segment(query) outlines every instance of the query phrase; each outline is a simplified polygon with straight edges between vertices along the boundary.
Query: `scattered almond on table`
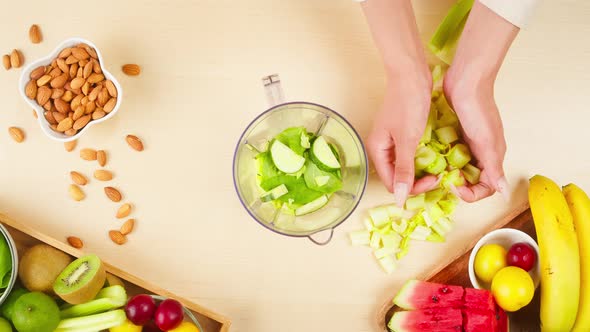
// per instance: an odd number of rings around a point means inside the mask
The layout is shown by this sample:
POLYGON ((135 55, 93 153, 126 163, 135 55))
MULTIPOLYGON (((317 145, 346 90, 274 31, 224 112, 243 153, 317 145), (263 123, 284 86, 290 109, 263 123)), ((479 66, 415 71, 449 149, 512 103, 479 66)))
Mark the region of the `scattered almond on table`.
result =
POLYGON ((73 182, 78 185, 83 186, 87 184, 88 183, 87 179, 84 175, 80 173, 75 171, 71 171, 70 174, 70 176, 73 182))
POLYGON ((109 232, 109 236, 113 242, 119 245, 125 244, 127 241, 127 237, 119 231, 115 230, 110 230, 109 232))
POLYGON ((14 48, 10 55, 10 59, 11 67, 14 68, 20 68, 24 62, 23 59, 22 53, 18 50, 14 48))
POLYGON ((24 133, 20 128, 16 127, 10 127, 8 130, 9 133, 13 140, 19 143, 23 142, 25 137, 24 134, 24 133))
POLYGON ((133 230, 134 228, 135 220, 133 219, 129 219, 121 226, 120 231, 121 234, 126 235, 130 234, 133 230))
POLYGON ((103 150, 98 150, 97 153, 97 160, 100 166, 103 167, 106 165, 107 159, 106 152, 103 150))
POLYGON ((79 249, 83 248, 83 242, 80 238, 73 236, 68 236, 67 239, 68 243, 73 247, 77 249, 79 249))
POLYGON ((116 188, 110 187, 106 187, 105 186, 104 191, 106 195, 111 201, 116 202, 120 202, 122 198, 122 196, 120 192, 116 188))
POLYGON ((142 141, 137 136, 133 135, 127 135, 126 137, 126 141, 130 147, 137 151, 143 151, 144 147, 142 141))
POLYGON ((113 179, 113 173, 107 170, 96 170, 94 173, 94 178, 100 181, 109 181, 113 179))
POLYGON ((77 144, 77 140, 72 140, 74 141, 64 142, 64 147, 67 152, 70 152, 74 150, 77 144))
POLYGON ((11 65, 10 55, 6 54, 2 56, 3 67, 4 65, 5 70, 10 70, 12 66, 11 65))
POLYGON ((130 215, 132 208, 131 204, 127 203, 125 203, 119 208, 116 214, 116 218, 121 219, 126 217, 130 215))
POLYGON ((96 150, 88 148, 83 148, 85 149, 80 150, 80 158, 87 161, 92 161, 97 160, 97 154, 96 150))
POLYGON ((30 27, 29 32, 29 36, 30 40, 33 44, 37 44, 41 43, 42 39, 42 36, 41 31, 39 26, 35 24, 34 24, 30 27))
POLYGON ((85 197, 85 195, 82 190, 79 186, 75 184, 71 184, 69 187, 69 193, 72 199, 73 199, 76 201, 80 201, 84 199, 85 197))
POLYGON ((122 69, 123 73, 129 76, 137 76, 141 73, 141 69, 139 65, 135 64, 126 64, 122 66, 122 69))

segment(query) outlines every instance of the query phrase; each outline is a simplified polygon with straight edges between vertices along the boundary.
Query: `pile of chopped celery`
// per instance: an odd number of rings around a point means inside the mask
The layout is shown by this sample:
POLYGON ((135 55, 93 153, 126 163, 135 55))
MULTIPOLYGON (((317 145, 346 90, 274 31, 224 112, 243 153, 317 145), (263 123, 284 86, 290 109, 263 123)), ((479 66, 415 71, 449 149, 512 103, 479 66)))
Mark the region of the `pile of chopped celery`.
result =
MULTIPOLYGON (((458 118, 446 101, 440 90, 436 89, 433 93, 433 100, 425 132, 416 151, 415 162, 416 179, 431 174, 440 177, 439 187, 428 192, 408 198, 403 208, 392 204, 369 209, 369 215, 364 221, 365 229, 351 232, 350 238, 353 245, 367 245, 372 248, 375 257, 383 269, 389 274, 396 269, 396 262, 408 253, 410 241, 444 242, 446 234, 451 231, 453 225, 452 216, 459 199, 450 191, 450 185, 461 186, 467 183, 474 184, 479 182, 480 170, 471 164, 471 153, 468 146, 460 142, 461 131, 458 118)), ((442 69, 438 66, 433 69, 433 77, 442 77, 442 69)))

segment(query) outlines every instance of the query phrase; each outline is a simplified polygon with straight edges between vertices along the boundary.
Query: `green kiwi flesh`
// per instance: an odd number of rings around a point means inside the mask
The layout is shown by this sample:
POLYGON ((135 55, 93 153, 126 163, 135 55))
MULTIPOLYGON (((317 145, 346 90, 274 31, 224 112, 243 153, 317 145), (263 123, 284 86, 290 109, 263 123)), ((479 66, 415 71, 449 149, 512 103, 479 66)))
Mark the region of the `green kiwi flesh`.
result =
POLYGON ((70 304, 79 304, 87 302, 95 298, 98 293, 105 283, 106 277, 106 272, 102 263, 98 256, 94 255, 86 255, 77 259, 66 267, 59 275, 55 281, 53 287, 55 294, 70 304))

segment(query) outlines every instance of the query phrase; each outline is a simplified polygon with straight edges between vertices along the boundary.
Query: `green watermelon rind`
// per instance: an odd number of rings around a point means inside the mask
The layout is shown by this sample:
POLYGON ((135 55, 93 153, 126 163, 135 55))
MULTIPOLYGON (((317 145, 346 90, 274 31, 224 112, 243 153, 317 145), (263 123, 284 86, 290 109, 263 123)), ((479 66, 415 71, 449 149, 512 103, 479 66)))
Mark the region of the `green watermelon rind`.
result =
POLYGON ((416 280, 412 279, 407 281, 395 297, 392 303, 405 310, 411 310, 442 307, 457 307, 461 306, 463 302, 464 288, 460 286, 448 285, 416 280), (431 304, 418 307, 415 304, 418 298, 424 298, 426 293, 427 295, 434 294, 433 290, 445 287, 452 291, 448 294, 436 293, 440 298, 440 304, 431 304), (460 296, 457 299, 456 293, 461 290, 460 296), (456 304, 452 302, 456 300, 456 304))
POLYGON ((414 309, 409 300, 413 297, 416 286, 419 282, 418 280, 408 280, 394 298, 393 303, 399 307, 403 309, 408 310, 414 309))

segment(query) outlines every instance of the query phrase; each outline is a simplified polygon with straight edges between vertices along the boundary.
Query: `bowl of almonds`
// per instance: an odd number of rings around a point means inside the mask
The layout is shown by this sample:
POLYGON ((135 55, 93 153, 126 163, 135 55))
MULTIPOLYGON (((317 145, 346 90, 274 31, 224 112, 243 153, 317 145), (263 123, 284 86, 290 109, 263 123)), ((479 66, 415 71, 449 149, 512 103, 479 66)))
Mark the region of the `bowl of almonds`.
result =
POLYGON ((71 141, 77 139, 91 126, 102 122, 114 116, 120 107, 122 96, 122 88, 114 76, 104 68, 104 64, 100 52, 93 43, 81 38, 70 38, 61 43, 51 54, 32 63, 23 70, 19 83, 19 91, 27 103, 34 109, 38 116, 38 121, 44 133, 52 139, 63 142, 71 141))

